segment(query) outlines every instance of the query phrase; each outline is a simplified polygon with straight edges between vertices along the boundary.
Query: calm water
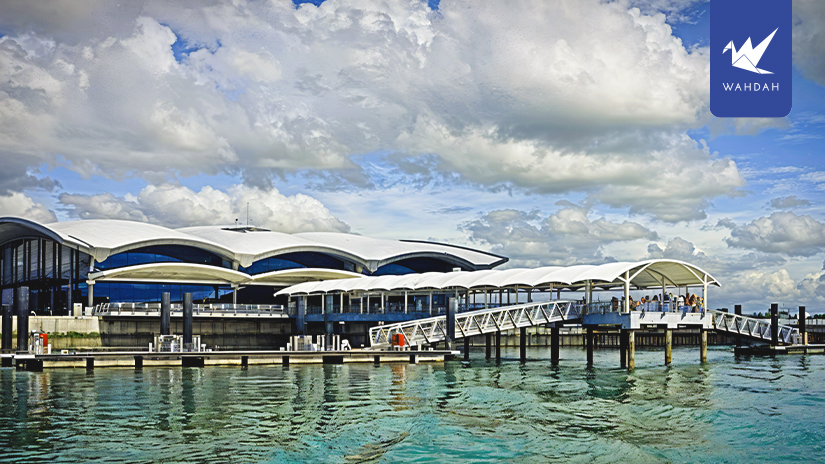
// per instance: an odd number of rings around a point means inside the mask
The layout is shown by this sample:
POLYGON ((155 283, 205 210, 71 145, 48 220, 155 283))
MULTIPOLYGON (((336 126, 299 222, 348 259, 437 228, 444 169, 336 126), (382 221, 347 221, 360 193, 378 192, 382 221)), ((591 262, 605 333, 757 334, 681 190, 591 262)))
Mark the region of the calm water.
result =
MULTIPOLYGON (((822 460, 825 432, 825 356, 791 356, 775 358, 736 358, 728 347, 710 348, 708 364, 698 365, 698 348, 674 348, 674 365, 661 367, 662 351, 637 351, 637 369, 631 373, 618 369, 617 350, 596 351, 595 369, 586 369, 582 349, 561 349, 562 361, 558 369, 549 365, 549 350, 532 349, 527 365, 510 358, 499 364, 484 361, 482 351, 475 351, 471 368, 459 363, 310 366, 184 369, 180 368, 99 369, 89 375, 83 370, 50 370, 36 374, 4 368, 0 373, 0 462, 25 462, 520 462, 797 462, 822 460)), ((517 357, 517 349, 504 351, 504 356, 517 357)))

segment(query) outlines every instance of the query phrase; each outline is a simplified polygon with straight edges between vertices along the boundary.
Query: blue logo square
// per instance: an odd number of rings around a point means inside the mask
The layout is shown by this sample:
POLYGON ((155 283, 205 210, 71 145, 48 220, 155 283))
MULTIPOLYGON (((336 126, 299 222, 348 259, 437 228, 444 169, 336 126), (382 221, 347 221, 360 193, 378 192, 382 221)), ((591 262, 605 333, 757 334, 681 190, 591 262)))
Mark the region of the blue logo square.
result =
POLYGON ((792 0, 712 0, 710 12, 710 102, 712 115, 719 117, 783 117, 789 114, 792 104, 792 0))

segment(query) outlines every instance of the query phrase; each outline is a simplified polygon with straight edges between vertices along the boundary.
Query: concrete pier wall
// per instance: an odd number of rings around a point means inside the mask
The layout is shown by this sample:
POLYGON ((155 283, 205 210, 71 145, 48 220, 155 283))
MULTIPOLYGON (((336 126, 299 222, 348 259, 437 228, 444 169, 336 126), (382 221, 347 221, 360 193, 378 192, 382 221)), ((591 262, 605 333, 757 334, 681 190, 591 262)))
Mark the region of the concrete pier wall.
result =
MULTIPOLYGON (((289 337, 294 330, 294 322, 287 318, 258 318, 248 317, 240 318, 194 317, 192 333, 201 337, 201 343, 206 344, 207 348, 226 350, 255 349, 276 349, 286 346, 289 337)), ((100 332, 103 345, 107 347, 138 347, 145 348, 154 341, 154 336, 160 334, 160 319, 129 316, 105 316, 100 319, 100 332)), ((171 322, 171 334, 183 334, 183 319, 172 317, 171 322)))

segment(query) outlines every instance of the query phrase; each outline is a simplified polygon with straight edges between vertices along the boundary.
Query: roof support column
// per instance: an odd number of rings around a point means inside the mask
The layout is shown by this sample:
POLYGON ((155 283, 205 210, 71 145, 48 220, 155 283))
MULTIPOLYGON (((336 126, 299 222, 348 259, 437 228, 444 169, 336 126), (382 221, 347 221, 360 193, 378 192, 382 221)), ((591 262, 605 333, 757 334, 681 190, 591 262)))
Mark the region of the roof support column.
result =
POLYGON ((407 314, 408 312, 408 293, 405 289, 404 294, 404 313, 407 314))
POLYGON ((367 313, 371 312, 370 311, 370 298, 369 293, 366 294, 367 302, 366 300, 367 306, 367 313))
POLYGON ((588 303, 592 303, 593 302, 592 297, 593 290, 592 281, 588 280, 587 283, 587 293, 588 291, 587 301, 588 303))
POLYGON ((517 284, 515 287, 515 304, 519 304, 519 288, 517 284))
POLYGON ((340 294, 339 311, 340 313, 344 313, 344 292, 341 292, 340 294))
POLYGON ((232 301, 233 305, 237 304, 237 300, 238 284, 231 284, 232 290, 233 292, 232 297, 232 301))
POLYGON ((709 308, 708 307, 707 302, 707 296, 708 284, 706 280, 706 275, 703 279, 703 295, 702 306, 700 310, 702 314, 705 314, 705 309, 709 308))
POLYGON ((428 299, 429 309, 429 313, 431 316, 433 312, 432 309, 432 304, 433 292, 431 291, 430 290, 428 299))
POLYGON ((626 271, 624 281, 624 312, 629 314, 630 310, 629 292, 630 288, 630 280, 629 271, 626 271))
POLYGON ((660 306, 660 311, 664 311, 664 307, 665 301, 664 297, 665 295, 665 287, 666 289, 665 278, 663 274, 662 279, 662 289, 660 301, 661 308, 660 306))
POLYGON ((88 302, 87 306, 89 307, 93 307, 94 305, 93 301, 94 295, 94 284, 95 284, 94 280, 90 279, 85 283, 87 283, 88 293, 88 302))
POLYGON ((384 314, 386 313, 385 302, 385 296, 383 290, 381 293, 380 291, 381 303, 381 313, 384 314))
POLYGON ((359 313, 362 314, 363 314, 364 307, 363 294, 359 297, 359 313))
POLYGON ((485 309, 489 308, 488 299, 488 292, 486 288, 485 287, 484 294, 484 307, 485 309))

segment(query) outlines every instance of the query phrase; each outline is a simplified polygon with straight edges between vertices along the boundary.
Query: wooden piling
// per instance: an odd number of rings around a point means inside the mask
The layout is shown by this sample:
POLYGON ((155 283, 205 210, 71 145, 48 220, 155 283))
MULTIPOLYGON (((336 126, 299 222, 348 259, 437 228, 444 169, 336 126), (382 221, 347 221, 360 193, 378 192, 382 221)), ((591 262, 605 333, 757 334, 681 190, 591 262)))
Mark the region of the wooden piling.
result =
POLYGON ((526 362, 527 331, 527 327, 521 327, 520 330, 520 362, 526 362))
POLYGON ((627 347, 628 369, 631 370, 635 369, 635 330, 628 330, 627 335, 628 342, 627 343, 627 347))
POLYGON ((559 327, 553 326, 551 329, 551 365, 558 365, 559 361, 560 330, 559 327))
POLYGON ((496 361, 501 361, 501 331, 496 331, 495 337, 496 353, 496 361))
POLYGON ((586 342, 587 360, 587 365, 592 367, 593 363, 594 336, 593 329, 594 328, 588 327, 586 329, 586 337, 585 344, 586 342))
POLYGON ((491 343, 492 336, 490 333, 486 333, 488 334, 485 334, 485 359, 488 360, 491 358, 491 349, 492 341, 491 343))
POLYGON ((672 360, 672 344, 673 334, 672 336, 673 329, 665 329, 665 365, 667 366, 671 364, 672 360))
POLYGON ((707 332, 705 329, 701 329, 700 344, 700 362, 703 363, 707 362, 707 332))

